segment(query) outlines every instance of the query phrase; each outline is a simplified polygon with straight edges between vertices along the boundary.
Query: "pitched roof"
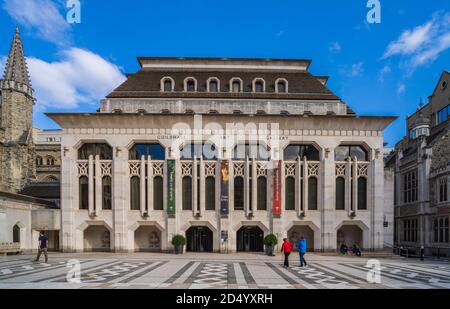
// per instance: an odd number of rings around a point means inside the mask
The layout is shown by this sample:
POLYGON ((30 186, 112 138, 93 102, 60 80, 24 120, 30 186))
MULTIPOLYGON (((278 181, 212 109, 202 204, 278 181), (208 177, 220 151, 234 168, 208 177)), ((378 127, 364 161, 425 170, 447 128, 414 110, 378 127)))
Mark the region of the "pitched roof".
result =
POLYGON ((295 99, 322 100, 340 100, 340 98, 331 91, 317 78, 313 76, 308 72, 278 72, 218 71, 200 71, 174 70, 168 71, 152 70, 144 68, 134 74, 128 76, 127 80, 106 97, 109 98, 217 98, 262 99, 286 99, 290 100, 295 99), (161 92, 161 80, 165 77, 170 77, 174 79, 175 83, 175 88, 173 92, 161 92), (275 83, 278 78, 285 78, 288 82, 289 93, 275 93, 275 83), (184 92, 184 79, 191 76, 197 80, 197 92, 184 92), (266 91, 262 93, 253 93, 252 84, 255 78, 264 78, 266 85, 266 91), (243 83, 243 92, 237 93, 230 92, 230 80, 235 77, 242 79, 243 83), (211 77, 215 77, 219 79, 220 83, 220 92, 207 92, 207 80, 211 77))
POLYGON ((48 200, 47 199, 55 200, 53 199, 60 199, 60 182, 42 182, 40 183, 31 183, 24 187, 19 193, 19 194, 36 198, 48 200))
POLYGON ((2 80, 9 81, 14 81, 31 87, 31 83, 28 71, 26 60, 24 54, 23 45, 20 36, 19 28, 16 28, 16 33, 12 42, 8 58, 5 67, 4 75, 2 80))

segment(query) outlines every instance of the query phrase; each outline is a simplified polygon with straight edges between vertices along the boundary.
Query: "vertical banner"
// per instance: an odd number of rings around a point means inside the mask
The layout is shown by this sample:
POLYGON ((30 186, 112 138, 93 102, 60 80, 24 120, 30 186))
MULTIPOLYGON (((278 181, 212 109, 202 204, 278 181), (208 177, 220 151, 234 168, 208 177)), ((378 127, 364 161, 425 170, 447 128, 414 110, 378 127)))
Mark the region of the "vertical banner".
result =
POLYGON ((175 216, 176 205, 175 194, 175 160, 167 160, 168 183, 167 210, 168 215, 173 217, 174 216, 175 216))
POLYGON ((272 210, 274 215, 279 216, 281 215, 281 206, 282 202, 281 187, 281 161, 278 160, 274 162, 273 177, 273 208, 272 210))
POLYGON ((227 161, 222 161, 221 164, 221 197, 220 199, 221 203, 220 208, 220 212, 222 216, 227 216, 229 213, 229 162, 227 161))

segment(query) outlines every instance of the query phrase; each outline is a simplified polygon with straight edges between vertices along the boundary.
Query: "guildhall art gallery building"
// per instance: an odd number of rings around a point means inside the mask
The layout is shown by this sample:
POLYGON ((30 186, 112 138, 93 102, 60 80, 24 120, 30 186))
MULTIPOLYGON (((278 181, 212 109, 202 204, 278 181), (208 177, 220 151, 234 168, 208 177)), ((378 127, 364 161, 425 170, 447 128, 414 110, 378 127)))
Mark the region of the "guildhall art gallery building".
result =
POLYGON ((359 117, 337 96, 326 87, 327 77, 311 75, 308 71, 310 61, 300 60, 191 58, 139 58, 141 70, 127 76, 127 80, 104 99, 97 113, 51 113, 47 115, 63 128, 61 139, 61 249, 66 252, 83 251, 172 251, 171 239, 176 233, 187 237, 186 251, 214 252, 263 251, 263 237, 273 232, 280 241, 286 236, 293 242, 302 235, 306 237, 309 249, 316 251, 333 251, 343 242, 350 246, 356 243, 366 250, 383 249, 386 231, 392 228, 392 203, 385 194, 385 181, 382 131, 393 121, 393 117, 359 117))

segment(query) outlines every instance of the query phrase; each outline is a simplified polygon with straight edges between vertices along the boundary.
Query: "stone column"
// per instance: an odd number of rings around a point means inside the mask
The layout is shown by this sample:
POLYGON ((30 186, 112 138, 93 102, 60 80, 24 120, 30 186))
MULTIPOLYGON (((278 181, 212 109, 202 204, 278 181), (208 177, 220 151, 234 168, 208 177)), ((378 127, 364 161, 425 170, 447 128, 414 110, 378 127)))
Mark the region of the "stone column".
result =
POLYGON ((96 215, 98 215, 102 209, 102 181, 101 168, 99 155, 96 155, 95 158, 95 186, 95 209, 96 215))
POLYGON ((200 180, 200 193, 198 198, 200 198, 200 216, 203 216, 205 213, 205 164, 203 158, 200 158, 200 174, 199 172, 200 180))
POLYGON ((141 157, 140 174, 140 206, 141 216, 143 216, 146 211, 146 161, 144 156, 141 157))
POLYGON ((303 200, 302 205, 302 211, 304 214, 306 216, 308 208, 308 176, 308 164, 306 156, 303 159, 303 172, 302 176, 303 180, 302 191, 303 194, 302 195, 303 200))
POLYGON ((112 162, 112 167, 113 189, 112 188, 113 203, 112 207, 113 211, 114 227, 113 226, 114 234, 114 247, 116 252, 125 252, 134 250, 134 244, 130 241, 128 239, 127 214, 130 208, 130 183, 128 159, 128 154, 125 147, 117 146, 115 148, 115 156, 112 162))
POLYGON ((192 173, 192 182, 193 180, 192 189, 192 193, 193 203, 192 201, 193 216, 196 217, 199 213, 198 206, 197 208, 198 203, 198 199, 199 197, 197 196, 198 190, 197 188, 198 184, 198 170, 197 159, 195 156, 194 159, 192 167, 193 168, 192 173))
POLYGON ((88 165, 88 188, 89 194, 88 203, 89 215, 92 215, 94 212, 94 201, 95 203, 94 197, 95 199, 94 190, 94 165, 93 156, 91 155, 89 156, 88 165))
POLYGON ((322 193, 320 198, 322 201, 322 205, 320 209, 321 213, 321 224, 320 229, 322 237, 321 244, 321 250, 326 251, 332 251, 336 250, 336 240, 337 236, 336 234, 334 217, 336 200, 335 197, 335 181, 336 183, 334 152, 325 150, 326 152, 321 165, 320 172, 319 184, 323 189, 318 191, 322 193))
POLYGON ((153 203, 154 205, 153 196, 153 166, 152 161, 150 156, 148 156, 147 161, 147 211, 149 215, 153 209, 153 203))
POLYGON ((76 157, 77 154, 75 150, 71 151, 72 147, 63 145, 62 144, 62 150, 61 181, 61 235, 62 239, 61 240, 62 244, 61 248, 63 252, 73 252, 76 250, 74 224, 74 218, 75 210, 79 208, 79 186, 78 169, 76 157))
POLYGON ((252 214, 256 212, 257 210, 257 183, 258 179, 257 172, 257 163, 255 159, 256 158, 252 158, 252 166, 251 171, 252 177, 251 175, 252 182, 251 189, 252 199, 251 208, 251 212, 252 214))

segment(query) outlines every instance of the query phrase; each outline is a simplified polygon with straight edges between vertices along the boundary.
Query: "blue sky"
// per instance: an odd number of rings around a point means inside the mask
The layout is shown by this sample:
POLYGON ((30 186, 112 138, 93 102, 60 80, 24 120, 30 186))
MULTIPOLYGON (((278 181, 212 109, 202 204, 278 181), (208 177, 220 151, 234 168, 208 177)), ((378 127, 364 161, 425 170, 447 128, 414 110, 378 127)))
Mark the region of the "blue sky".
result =
POLYGON ((313 74, 330 76, 328 86, 360 115, 394 115, 400 118, 385 131, 385 139, 391 146, 405 134, 405 117, 415 111, 421 96, 425 102, 433 90, 443 70, 450 70, 450 1, 381 0, 381 24, 366 23, 367 0, 336 1, 332 0, 238 1, 232 0, 217 2, 204 0, 194 1, 161 1, 141 0, 115 1, 81 0, 81 24, 68 25, 65 18, 67 12, 65 0, 0 0, 0 66, 4 63, 16 25, 20 26, 23 40, 38 101, 35 110, 35 126, 54 129, 55 125, 42 112, 96 111, 99 100, 122 81, 125 73, 138 71, 137 56, 194 56, 304 58, 314 60, 310 69, 313 74))

